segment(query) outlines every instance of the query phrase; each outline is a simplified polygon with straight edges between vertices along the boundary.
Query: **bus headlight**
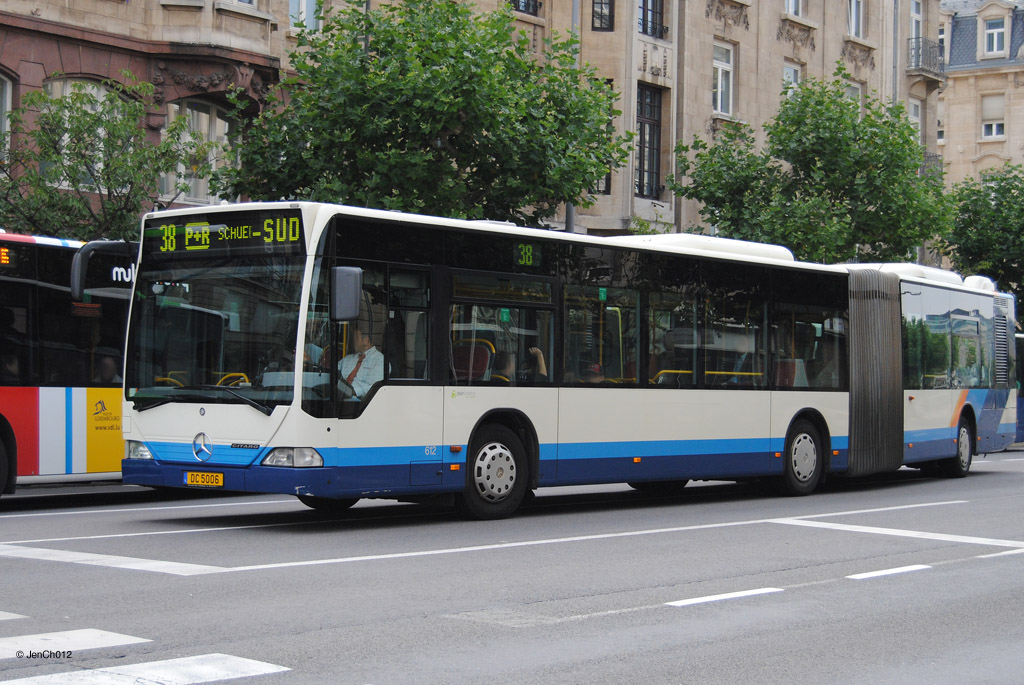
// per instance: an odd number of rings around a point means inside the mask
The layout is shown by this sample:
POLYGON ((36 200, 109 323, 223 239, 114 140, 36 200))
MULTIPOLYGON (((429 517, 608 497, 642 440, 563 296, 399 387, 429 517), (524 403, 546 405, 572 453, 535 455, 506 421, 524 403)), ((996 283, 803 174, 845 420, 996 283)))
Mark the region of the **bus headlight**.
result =
POLYGON ((129 440, 125 442, 125 459, 143 459, 152 460, 153 456, 149 449, 143 442, 129 440))
POLYGON ((306 447, 283 447, 274 449, 262 460, 261 465, 279 467, 293 467, 300 468, 323 467, 323 459, 315 449, 306 447))

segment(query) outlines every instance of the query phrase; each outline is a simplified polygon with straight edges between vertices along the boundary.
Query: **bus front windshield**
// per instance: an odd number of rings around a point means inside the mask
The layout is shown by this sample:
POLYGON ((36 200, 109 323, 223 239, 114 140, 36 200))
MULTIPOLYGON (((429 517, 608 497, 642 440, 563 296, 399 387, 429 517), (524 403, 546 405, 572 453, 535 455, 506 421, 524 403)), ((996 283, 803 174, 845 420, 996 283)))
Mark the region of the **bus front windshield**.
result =
POLYGON ((144 262, 137 279, 130 321, 125 386, 127 399, 134 402, 136 409, 142 410, 173 401, 192 401, 248 404, 268 414, 275 405, 290 404, 293 394, 298 313, 304 262, 302 255, 271 253, 230 257, 175 255, 144 262))

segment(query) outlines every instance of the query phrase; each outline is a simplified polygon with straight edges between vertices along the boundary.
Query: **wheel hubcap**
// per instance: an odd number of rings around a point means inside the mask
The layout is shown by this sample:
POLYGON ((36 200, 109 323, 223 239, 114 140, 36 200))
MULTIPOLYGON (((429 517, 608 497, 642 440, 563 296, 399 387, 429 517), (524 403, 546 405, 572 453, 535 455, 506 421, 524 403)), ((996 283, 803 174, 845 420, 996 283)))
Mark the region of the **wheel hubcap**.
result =
POLYGON ((970 433, 966 428, 962 428, 959 433, 958 448, 958 454, 961 467, 965 469, 969 466, 971 459, 970 433))
POLYGON ((806 482, 812 478, 815 472, 817 460, 816 446, 813 439, 808 434, 804 433, 799 435, 794 439, 791 450, 791 461, 795 478, 801 482, 806 482))
POLYGON ((495 442, 484 445, 478 452, 476 459, 474 475, 474 483, 479 495, 486 500, 492 502, 498 502, 506 498, 511 492, 516 479, 516 467, 512 453, 505 445, 495 442))

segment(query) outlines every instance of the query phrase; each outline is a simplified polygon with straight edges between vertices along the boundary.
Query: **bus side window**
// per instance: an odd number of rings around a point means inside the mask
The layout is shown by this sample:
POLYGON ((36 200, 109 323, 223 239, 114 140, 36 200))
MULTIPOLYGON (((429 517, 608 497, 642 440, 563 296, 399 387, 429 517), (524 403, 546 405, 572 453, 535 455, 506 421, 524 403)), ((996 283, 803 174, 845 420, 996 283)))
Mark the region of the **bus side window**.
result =
POLYGON ((423 380, 428 378, 429 320, 430 294, 429 273, 422 271, 391 269, 389 277, 389 304, 386 347, 392 379, 410 379, 423 380))

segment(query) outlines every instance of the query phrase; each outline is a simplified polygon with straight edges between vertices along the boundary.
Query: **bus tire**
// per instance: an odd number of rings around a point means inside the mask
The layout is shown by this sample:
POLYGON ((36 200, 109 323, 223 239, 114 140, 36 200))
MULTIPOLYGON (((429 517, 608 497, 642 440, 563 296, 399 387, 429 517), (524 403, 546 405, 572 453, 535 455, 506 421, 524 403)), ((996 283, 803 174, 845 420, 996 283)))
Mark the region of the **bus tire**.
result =
POLYGON ((297 497, 300 502, 314 510, 326 513, 339 513, 347 510, 358 502, 358 498, 349 498, 339 499, 307 495, 298 495, 297 497))
POLYGON ((973 460, 974 450, 974 436, 969 422, 962 417, 958 423, 957 434, 957 456, 940 462, 941 473, 950 478, 963 478, 968 474, 973 460))
POLYGON ((811 494, 820 483, 824 466, 824 454, 820 437, 817 429, 809 420, 801 419, 793 423, 787 436, 784 457, 784 471, 781 483, 783 491, 787 495, 800 496, 811 494))
POLYGON ((468 460, 465 490, 456 498, 457 509, 465 516, 479 520, 489 520, 506 518, 512 515, 522 502, 529 487, 529 477, 526 455, 520 439, 512 430, 502 425, 488 424, 479 429, 472 442, 468 460))

